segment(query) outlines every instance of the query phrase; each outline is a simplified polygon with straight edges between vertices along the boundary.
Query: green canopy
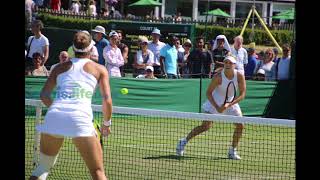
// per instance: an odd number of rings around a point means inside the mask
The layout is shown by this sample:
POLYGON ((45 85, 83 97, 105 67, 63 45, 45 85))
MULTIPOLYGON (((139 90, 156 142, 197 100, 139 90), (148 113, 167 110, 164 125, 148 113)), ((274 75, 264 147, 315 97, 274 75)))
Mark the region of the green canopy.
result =
POLYGON ((129 5, 130 6, 146 6, 153 7, 160 6, 163 4, 153 0, 140 0, 136 2, 129 5))
POLYGON ((206 12, 204 14, 212 15, 217 16, 228 17, 232 17, 230 15, 218 8, 217 9, 206 12))
POLYGON ((295 10, 292 8, 293 9, 289 10, 279 13, 271 18, 275 19, 280 19, 293 20, 294 18, 295 10))

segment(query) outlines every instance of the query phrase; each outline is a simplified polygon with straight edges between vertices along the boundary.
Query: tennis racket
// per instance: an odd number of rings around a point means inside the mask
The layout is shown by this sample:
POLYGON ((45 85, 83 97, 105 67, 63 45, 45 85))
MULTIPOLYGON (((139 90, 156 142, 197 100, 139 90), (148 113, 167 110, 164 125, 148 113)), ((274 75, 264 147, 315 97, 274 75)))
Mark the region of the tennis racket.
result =
POLYGON ((226 90, 226 94, 224 104, 228 103, 232 103, 234 100, 236 96, 236 89, 235 85, 233 81, 230 81, 227 86, 226 90), (229 98, 230 100, 230 98, 232 95, 232 90, 233 92, 233 97, 230 102, 229 98), (231 96, 229 95, 231 94, 231 96))
POLYGON ((103 150, 103 137, 101 131, 101 126, 99 122, 95 120, 94 119, 93 125, 94 123, 94 127, 97 133, 97 137, 99 140, 102 150, 103 150))

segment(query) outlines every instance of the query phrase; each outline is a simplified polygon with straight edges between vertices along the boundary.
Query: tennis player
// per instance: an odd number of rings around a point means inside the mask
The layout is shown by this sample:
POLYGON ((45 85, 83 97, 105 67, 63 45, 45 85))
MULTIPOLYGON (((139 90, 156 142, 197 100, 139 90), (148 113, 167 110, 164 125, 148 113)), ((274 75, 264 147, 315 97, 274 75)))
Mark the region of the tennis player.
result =
MULTIPOLYGON (((236 63, 236 59, 232 56, 227 56, 224 60, 224 67, 221 73, 217 73, 212 80, 207 90, 207 96, 208 100, 203 104, 203 110, 207 113, 216 114, 220 114, 238 116, 243 116, 238 102, 245 98, 246 87, 244 75, 240 73, 235 69, 236 63), (230 84, 234 84, 234 88, 229 89, 227 93, 227 86, 230 84), (235 89, 239 89, 240 92, 238 97, 235 97, 235 89), (226 102, 226 100, 229 101, 233 98, 233 102, 226 102)), ((204 121, 200 126, 196 127, 184 138, 180 139, 178 143, 176 148, 176 152, 178 156, 182 156, 184 152, 184 148, 189 141, 196 136, 206 131, 212 127, 213 121, 204 121)), ((238 144, 241 137, 244 126, 243 124, 236 123, 234 132, 233 136, 232 147, 229 148, 228 158, 237 160, 241 159, 236 150, 238 144)))
POLYGON ((96 180, 106 180, 107 178, 105 174, 103 164, 102 149, 96 134, 94 126, 92 122, 93 116, 91 105, 91 99, 95 88, 98 82, 103 100, 103 109, 104 121, 102 127, 102 133, 105 137, 111 133, 110 124, 111 126, 112 104, 108 73, 105 67, 90 60, 90 51, 93 45, 90 36, 83 32, 79 32, 74 35, 73 44, 73 48, 76 56, 69 61, 57 65, 53 70, 43 88, 40 96, 43 103, 49 108, 45 116, 44 123, 36 127, 36 130, 41 133, 40 148, 40 157, 39 164, 32 173, 30 180, 37 179, 45 180, 50 170, 54 165, 57 159, 59 151, 63 143, 65 137, 71 137, 75 145, 79 151, 87 166, 93 179, 96 180), (50 99, 51 92, 56 86, 56 96, 54 100, 50 99))

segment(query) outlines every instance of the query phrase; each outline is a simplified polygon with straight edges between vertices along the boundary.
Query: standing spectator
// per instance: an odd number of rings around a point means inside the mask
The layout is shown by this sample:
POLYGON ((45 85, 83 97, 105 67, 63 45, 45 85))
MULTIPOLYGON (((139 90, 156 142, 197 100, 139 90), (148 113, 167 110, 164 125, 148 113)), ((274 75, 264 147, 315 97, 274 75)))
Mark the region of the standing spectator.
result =
POLYGON ((30 0, 25 0, 25 17, 27 21, 28 28, 29 28, 32 21, 32 14, 35 10, 36 9, 36 5, 35 5, 34 1, 30 0))
MULTIPOLYGON (((128 54, 129 50, 127 45, 123 43, 122 42, 124 35, 123 31, 119 30, 115 31, 118 33, 118 38, 119 36, 117 47, 118 45, 118 47, 121 51, 124 61, 124 65, 126 65, 128 62, 128 54)), ((120 68, 122 78, 123 77, 125 77, 124 66, 122 66, 120 68)))
POLYGON ((184 52, 184 48, 182 46, 179 38, 177 38, 175 45, 176 48, 178 52, 179 54, 179 52, 182 53, 184 52))
POLYGON ((171 35, 170 37, 169 35, 169 41, 160 51, 160 61, 162 74, 163 74, 169 79, 177 79, 177 59, 178 53, 176 49, 175 44, 178 39, 176 36, 171 35))
POLYGON ((175 16, 175 20, 177 23, 181 23, 182 21, 181 12, 178 12, 176 18, 175 16))
POLYGON ((203 78, 207 78, 209 77, 210 69, 212 62, 213 62, 211 53, 207 50, 204 47, 204 39, 203 37, 199 37, 196 39, 197 43, 196 49, 192 50, 190 54, 187 61, 188 61, 188 67, 192 78, 198 78, 202 77, 203 78))
POLYGON ((265 51, 265 55, 262 62, 261 60, 257 65, 254 72, 256 72, 253 74, 258 74, 256 73, 260 70, 258 69, 263 69, 265 73, 265 80, 268 81, 272 80, 272 68, 274 64, 273 60, 274 58, 274 53, 272 49, 270 48, 269 48, 265 51))
POLYGON ((254 73, 254 71, 258 62, 258 60, 256 58, 255 49, 253 48, 249 48, 248 51, 248 63, 246 67, 245 68, 245 78, 248 79, 252 79, 252 77, 254 73))
POLYGON ((110 40, 110 45, 106 46, 103 50, 103 56, 105 60, 105 65, 108 70, 110 76, 117 77, 121 77, 121 73, 119 67, 123 66, 124 65, 124 61, 123 57, 121 53, 121 50, 117 47, 118 35, 115 31, 111 31, 109 34, 110 40))
POLYGON ((105 33, 105 28, 101 26, 97 25, 99 26, 94 27, 96 28, 92 30, 93 34, 93 38, 96 42, 96 44, 95 45, 98 51, 98 63, 104 66, 105 66, 105 61, 103 55, 103 49, 107 46, 109 45, 109 41, 102 36, 106 35, 105 33))
POLYGON ((91 0, 89 3, 89 13, 90 11, 89 15, 94 16, 98 15, 97 14, 96 5, 95 6, 95 1, 91 0))
POLYGON ((147 66, 152 66, 154 58, 154 54, 147 48, 148 42, 148 41, 147 37, 143 36, 140 36, 138 42, 140 48, 141 49, 137 51, 135 56, 134 57, 133 67, 134 69, 133 77, 135 77, 140 74, 143 74, 147 66))
POLYGON ((262 49, 258 54, 258 58, 256 58, 260 61, 263 61, 265 54, 265 53, 262 49))
POLYGON ((146 66, 144 74, 141 74, 136 77, 137 78, 154 79, 157 79, 154 75, 153 73, 154 69, 152 66, 146 66))
POLYGON ((279 59, 278 56, 279 51, 278 53, 278 48, 273 48, 273 50, 275 57, 273 61, 275 62, 279 59))
POLYGON ((60 11, 61 5, 61 1, 59 0, 50 0, 50 6, 52 10, 56 11, 60 11))
POLYGON ((154 55, 154 62, 153 66, 154 68, 154 72, 155 76, 159 78, 161 74, 160 61, 160 51, 165 45, 166 44, 160 41, 159 40, 161 35, 160 30, 155 28, 152 32, 151 34, 152 38, 152 43, 151 41, 148 45, 148 49, 152 51, 154 55))
POLYGON ((236 68, 240 73, 245 74, 244 72, 244 68, 248 62, 248 57, 246 49, 242 47, 243 43, 243 37, 241 36, 236 36, 234 39, 234 44, 232 48, 231 49, 231 53, 236 57, 237 61, 236 68))
POLYGON ((231 49, 227 39, 225 36, 226 35, 218 35, 215 40, 214 43, 212 52, 212 56, 214 64, 214 70, 213 74, 219 70, 222 70, 224 65, 224 60, 227 55, 231 52, 231 49))
POLYGON ((44 65, 48 59, 49 55, 49 42, 48 38, 44 36, 41 32, 41 29, 43 29, 43 23, 40 21, 42 20, 34 20, 31 25, 32 33, 35 35, 29 37, 27 43, 28 47, 27 56, 27 66, 34 64, 29 60, 33 59, 33 54, 36 52, 40 53, 41 56, 44 57, 44 58, 41 65, 44 65))
MULTIPOLYGON (((96 62, 98 62, 99 56, 98 52, 97 47, 93 46, 95 45, 95 42, 91 39, 91 44, 93 44, 93 45, 90 51, 90 59, 96 62)), ((68 54, 70 58, 74 58, 75 56, 74 50, 73 47, 74 46, 70 46, 68 49, 68 54)), ((85 30, 84 31, 80 31, 86 33, 91 38, 91 36, 89 32, 85 30)))
POLYGON ((75 14, 79 14, 80 6, 80 4, 78 0, 72 0, 71 10, 70 8, 70 10, 75 14))
POLYGON ((34 53, 33 54, 33 66, 28 67, 26 70, 25 75, 34 76, 49 76, 49 73, 45 66, 44 66, 42 62, 44 59, 44 58, 40 53, 36 52, 34 53))
POLYGON ((59 55, 59 63, 57 63, 51 66, 50 70, 50 74, 54 68, 59 64, 69 61, 70 59, 67 52, 65 51, 61 51, 59 55))
POLYGON ((184 51, 185 52, 179 53, 178 51, 178 67, 179 73, 183 78, 187 78, 189 77, 189 73, 187 65, 187 61, 188 57, 190 54, 190 50, 192 46, 192 43, 190 39, 186 39, 186 40, 183 45, 184 51))
POLYGON ((290 55, 291 53, 291 49, 289 45, 287 44, 285 44, 282 46, 283 56, 276 61, 274 66, 273 67, 272 71, 273 73, 273 79, 278 80, 288 80, 289 78, 290 61, 291 57, 290 55))

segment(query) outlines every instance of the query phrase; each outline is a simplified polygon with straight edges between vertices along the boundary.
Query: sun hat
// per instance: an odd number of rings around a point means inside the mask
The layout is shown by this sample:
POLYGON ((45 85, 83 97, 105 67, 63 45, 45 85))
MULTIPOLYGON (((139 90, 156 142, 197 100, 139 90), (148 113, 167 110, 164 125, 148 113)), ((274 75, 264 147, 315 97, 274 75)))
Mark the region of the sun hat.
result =
POLYGON ((105 32, 105 28, 101 26, 97 25, 99 26, 94 27, 96 28, 91 30, 91 31, 101 33, 105 35, 106 35, 105 32))

